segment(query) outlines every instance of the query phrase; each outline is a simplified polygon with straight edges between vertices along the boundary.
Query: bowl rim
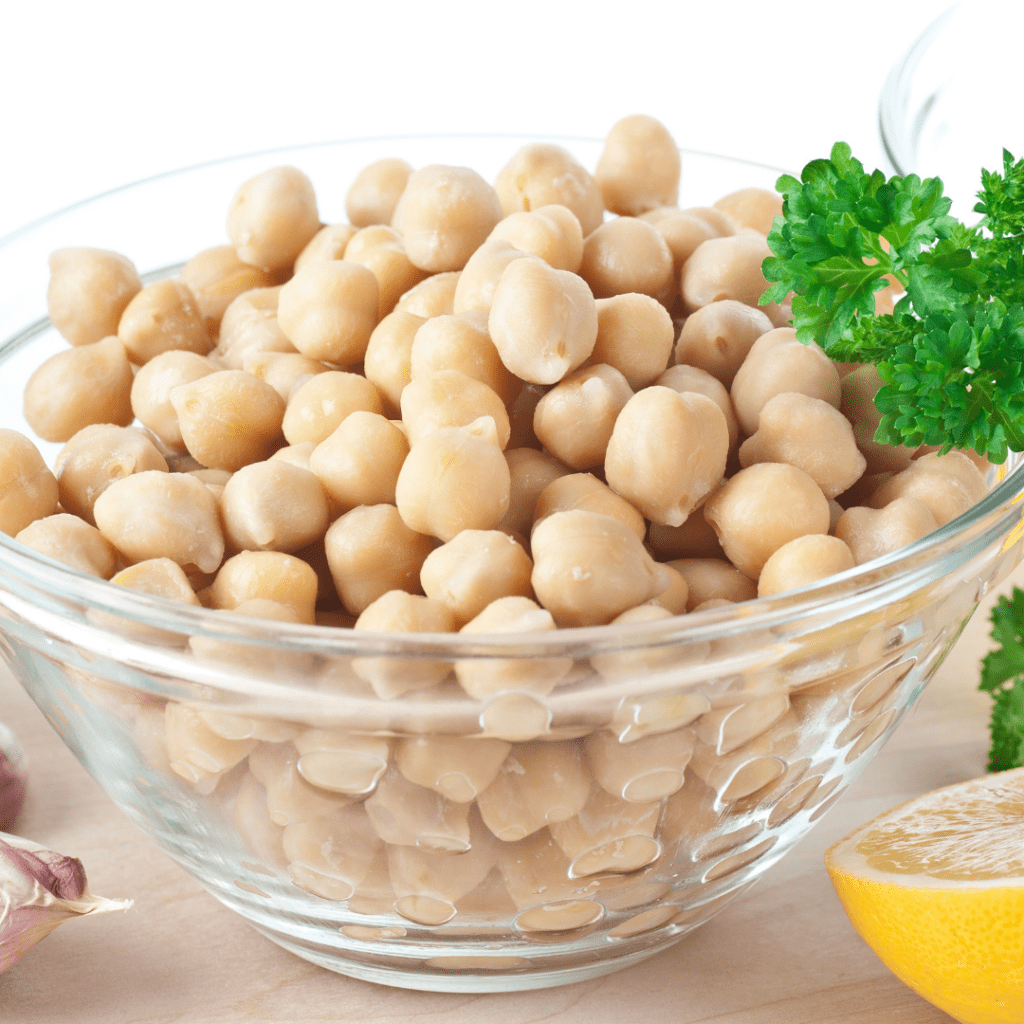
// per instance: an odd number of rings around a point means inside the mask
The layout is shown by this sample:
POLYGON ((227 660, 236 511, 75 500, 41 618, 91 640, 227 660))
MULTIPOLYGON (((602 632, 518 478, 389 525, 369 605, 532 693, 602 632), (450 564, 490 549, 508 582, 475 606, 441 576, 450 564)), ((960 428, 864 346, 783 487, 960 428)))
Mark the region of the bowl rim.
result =
MULTIPOLYGON (((1011 455, 1006 464, 995 468, 999 480, 977 505, 927 536, 888 555, 798 589, 721 608, 680 614, 649 622, 558 628, 553 631, 515 634, 383 633, 333 626, 284 623, 246 617, 229 612, 181 604, 116 585, 67 566, 19 544, 0 532, 0 579, 6 599, 12 578, 61 602, 73 601, 132 623, 190 635, 251 642, 281 648, 340 655, 377 653, 451 656, 453 648, 466 657, 507 656, 524 652, 549 657, 556 653, 629 649, 652 644, 701 642, 758 630, 781 631, 805 619, 827 624, 829 609, 858 603, 866 609, 905 596, 936 577, 935 566, 973 546, 979 550, 1004 537, 1003 550, 1020 541, 1024 511, 1024 457, 1011 455)), ((338 139, 276 147, 212 159, 125 183, 51 212, 0 238, 0 252, 9 249, 38 228, 49 226, 68 213, 155 182, 249 160, 335 147, 419 140, 497 141, 601 144, 599 137, 513 133, 431 133, 338 139)), ((0 341, 0 364, 52 326, 45 316, 0 341)), ((782 169, 753 160, 681 148, 681 154, 782 173, 782 169)), ((949 14, 949 10, 926 31, 925 36, 949 14)))

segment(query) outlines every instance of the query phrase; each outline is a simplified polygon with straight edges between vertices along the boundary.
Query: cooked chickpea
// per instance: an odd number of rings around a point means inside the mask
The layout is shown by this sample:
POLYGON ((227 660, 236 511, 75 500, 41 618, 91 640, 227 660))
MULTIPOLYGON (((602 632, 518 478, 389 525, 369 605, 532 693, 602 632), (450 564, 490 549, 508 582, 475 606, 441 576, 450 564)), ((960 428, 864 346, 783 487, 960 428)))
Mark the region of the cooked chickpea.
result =
POLYGON ((729 448, 728 427, 724 416, 713 400, 693 391, 681 394, 669 388, 653 386, 635 394, 619 414, 609 441, 605 461, 605 476, 610 487, 631 502, 653 522, 677 527, 718 486, 724 476, 729 448))
POLYGON ((112 576, 110 582, 137 591, 180 603, 196 606, 200 606, 200 602, 193 590, 186 575, 178 564, 166 558, 157 558, 143 561, 124 569, 112 576))
POLYGON ((534 210, 512 213, 499 222, 491 232, 488 241, 504 240, 520 251, 538 256, 555 269, 578 273, 583 253, 583 233, 578 218, 568 207, 558 204, 550 204, 534 210))
POLYGON ((338 594, 347 610, 354 615, 358 615, 386 592, 393 590, 420 591, 419 578, 422 564, 434 547, 433 538, 414 531, 404 523, 396 507, 388 504, 358 506, 335 521, 328 530, 325 539, 326 556, 338 594))
POLYGON ((533 594, 530 580, 533 564, 521 545, 502 531, 469 529, 461 532, 448 542, 434 549, 426 558, 420 571, 420 581, 425 595, 446 604, 460 625, 476 617, 492 602, 507 596, 529 597, 533 594))
POLYGON ((413 169, 409 163, 399 158, 385 158, 373 162, 360 171, 350 187, 345 200, 346 212, 352 224, 361 227, 377 224, 388 224, 391 220, 395 207, 405 188, 413 169))
POLYGON ((346 260, 310 262, 280 289, 278 305, 278 322, 285 335, 300 353, 310 358, 345 365, 359 362, 363 358, 369 338, 377 322, 379 291, 376 276, 369 268, 346 260))
POLYGON ((204 467, 236 470, 249 463, 263 460, 280 436, 285 403, 269 384, 240 370, 218 371, 172 389, 169 396, 177 417, 183 440, 188 451, 204 467))
POLYGON ((432 273, 460 270, 502 217, 502 209, 494 189, 476 172, 468 168, 443 165, 430 165, 412 172, 395 209, 391 224, 403 235, 406 252, 414 265, 432 273))
POLYGON ((364 357, 364 371, 366 378, 374 384, 389 404, 389 412, 397 412, 400 407, 401 392, 411 379, 411 353, 414 340, 420 326, 427 322, 422 316, 397 309, 389 315, 382 319, 371 334, 364 357))
POLYGON ((413 379, 402 393, 401 402, 402 419, 410 444, 414 445, 435 430, 443 427, 464 426, 484 416, 492 417, 496 426, 498 442, 503 451, 507 445, 510 434, 508 415, 500 397, 488 386, 456 370, 440 370, 413 379))
POLYGON ((73 345, 91 344, 117 333, 118 324, 128 303, 142 288, 142 282, 132 262, 120 254, 106 250, 83 247, 73 247, 56 250, 49 258, 50 277, 47 294, 48 316, 63 337, 73 345))
POLYGON ((357 228, 350 224, 333 224, 322 227, 307 244, 295 260, 293 271, 297 272, 308 263, 343 259, 348 245, 357 232, 357 228))
POLYGON ((221 245, 202 250, 185 263, 180 274, 180 279, 189 289, 194 297, 211 339, 216 339, 219 334, 221 320, 226 309, 235 298, 250 290, 274 285, 273 276, 264 270, 241 261, 231 245, 221 245))
POLYGON ((214 348, 195 297, 182 281, 168 279, 146 286, 133 297, 123 312, 116 332, 133 363, 143 364, 160 353, 171 350, 188 350, 204 356, 214 348))
POLYGON ((91 424, 108 423, 126 426, 134 419, 130 397, 133 381, 132 370, 124 346, 115 335, 101 341, 59 352, 46 360, 33 372, 25 386, 23 404, 25 419, 39 437, 49 441, 66 441, 82 428, 91 424))
POLYGON ((266 600, 290 607, 299 621, 311 624, 314 620, 318 581, 315 571, 306 562, 295 556, 277 551, 243 551, 225 561, 218 571, 209 591, 212 608, 231 611, 251 600, 266 600))
POLYGON ((680 573, 686 581, 688 589, 687 611, 693 611, 711 601, 720 600, 737 603, 757 598, 757 588, 755 582, 723 558, 713 557, 675 558, 666 564, 680 573))
POLYGON ((226 368, 242 369, 247 358, 254 353, 270 351, 292 353, 296 352, 295 346, 286 337, 278 321, 277 312, 281 286, 258 288, 244 293, 231 302, 222 318, 218 343, 212 354, 215 360, 226 368))
POLYGON ((664 125, 649 115, 637 114, 622 118, 613 125, 606 138, 595 172, 606 209, 623 216, 635 216, 658 207, 675 205, 678 196, 681 162, 679 148, 664 125))
POLYGON ((325 533, 329 522, 327 499, 320 481, 313 473, 282 460, 272 460, 245 465, 232 475, 225 485, 220 504, 223 526, 227 541, 236 549, 293 552, 303 548, 325 533))
POLYGON ((344 258, 357 261, 360 256, 382 244, 396 243, 401 244, 401 234, 393 228, 385 224, 376 224, 376 225, 364 227, 354 233, 345 249, 344 258))
POLYGON ((756 340, 773 329, 772 323, 762 311, 732 298, 707 304, 687 317, 678 338, 675 349, 675 362, 694 366, 707 371, 729 388, 736 374, 756 340))
POLYGON ((828 501, 812 478, 802 470, 786 464, 762 463, 741 470, 709 498, 704 508, 704 515, 713 526, 729 561, 752 580, 756 580, 769 557, 787 542, 805 534, 826 534, 831 523, 828 501))
POLYGON ((591 364, 606 363, 621 372, 633 390, 638 390, 652 383, 664 371, 670 360, 675 334, 672 320, 664 306, 651 296, 634 293, 625 293, 597 300, 598 330, 594 348, 587 363, 591 364))
POLYGON ((97 498, 93 510, 98 528, 129 563, 165 556, 183 567, 193 566, 205 573, 216 571, 223 557, 224 543, 216 501, 208 488, 198 479, 187 474, 146 471, 128 476, 114 482, 97 498))
POLYGON ((523 211, 532 211, 551 204, 565 205, 577 217, 584 237, 590 234, 603 220, 603 201, 599 185, 586 169, 564 148, 554 144, 538 143, 524 146, 506 163, 497 176, 494 187, 505 215, 523 211))
POLYGON ((345 511, 360 505, 394 504, 397 478, 409 450, 409 441, 403 431, 378 413, 357 410, 346 417, 332 433, 315 447, 309 458, 309 468, 316 475, 331 498, 345 511))
POLYGON ((721 236, 704 219, 682 211, 662 208, 659 216, 645 215, 641 218, 652 224, 665 241, 673 257, 674 277, 678 282, 683 266, 700 244, 708 239, 721 236))
POLYGON ((489 313, 497 284, 506 267, 514 260, 533 257, 530 253, 518 249, 505 239, 487 239, 470 257, 460 275, 453 295, 452 306, 453 312, 461 314, 471 311, 489 313))
POLYGON ((514 400, 523 385, 504 365, 487 329, 487 314, 478 310, 468 310, 460 314, 439 316, 423 322, 417 330, 410 353, 410 375, 414 380, 440 370, 457 370, 494 390, 506 406, 514 400))
POLYGON ((757 591, 758 597, 765 597, 804 587, 825 578, 853 568, 855 563, 851 550, 843 540, 827 535, 811 534, 793 539, 776 550, 766 561, 759 577, 757 591))
POLYGON ((914 455, 914 449, 907 446, 883 444, 873 440, 882 416, 875 403, 875 396, 884 383, 876 366, 866 363, 841 377, 841 411, 851 424, 856 442, 866 461, 868 473, 891 471, 898 472, 908 467, 914 455))
POLYGON ((851 550, 855 562, 859 565, 887 555, 916 541, 936 530, 939 525, 928 506, 916 497, 896 497, 881 509, 875 509, 858 506, 849 508, 843 513, 835 527, 835 536, 844 541, 851 550))
POLYGON ((764 238, 754 234, 742 234, 708 239, 699 245, 682 267, 680 282, 680 290, 685 308, 692 312, 713 302, 732 299, 757 308, 760 296, 768 286, 761 269, 762 261, 773 254, 764 238))
POLYGON ((841 397, 839 375, 831 361, 817 345, 798 342, 793 328, 777 328, 756 339, 735 377, 731 389, 732 400, 742 430, 748 436, 756 433, 761 409, 775 395, 786 392, 796 392, 824 401, 838 409, 841 397))
POLYGON ((578 509, 601 513, 620 520, 642 541, 645 535, 647 524, 640 512, 632 505, 592 474, 578 473, 557 476, 537 496, 533 520, 535 525, 556 512, 578 509))
POLYGON ((784 462, 801 468, 815 480, 827 498, 832 498, 848 490, 865 471, 866 461, 858 449, 850 422, 829 403, 799 393, 783 392, 770 399, 761 410, 757 431, 742 444, 739 453, 740 464, 744 467, 763 462, 784 462))
POLYGON ((226 231, 241 260, 268 271, 278 271, 292 266, 300 253, 321 228, 313 184, 304 173, 293 167, 277 167, 266 170, 243 183, 236 192, 229 206, 226 231))
POLYGON ((534 520, 535 508, 539 495, 551 481, 570 472, 568 467, 549 454, 533 448, 510 448, 504 452, 510 475, 510 497, 508 511, 498 527, 525 537, 529 535, 534 520))
POLYGON ((664 371, 654 383, 660 386, 668 387, 680 393, 692 392, 702 394, 713 400, 722 412, 725 418, 729 434, 730 456, 735 454, 739 433, 739 426, 729 393, 721 382, 711 374, 699 368, 683 364, 675 364, 664 371))
POLYGON ((216 368, 208 358, 189 351, 172 350, 157 355, 138 370, 131 385, 130 392, 131 409, 135 417, 152 432, 169 448, 182 453, 185 449, 176 411, 170 399, 170 392, 180 385, 190 383, 214 372, 216 368))
POLYGON ((55 514, 58 502, 57 480, 30 439, 12 429, 0 428, 0 531, 13 537, 34 521, 55 514))
POLYGON ((961 452, 954 450, 943 456, 931 453, 918 458, 907 468, 884 482, 872 495, 868 503, 871 508, 881 509, 898 497, 916 497, 928 507, 940 527, 944 525, 971 508, 985 496, 987 489, 984 476, 974 463, 961 452))
POLYGON ((447 542, 464 529, 490 530, 497 526, 507 512, 510 492, 510 474, 501 449, 494 420, 489 416, 484 416, 464 426, 442 427, 412 446, 399 475, 396 488, 396 503, 403 520, 413 529, 447 542))
POLYGON ((489 332, 506 367, 523 380, 539 384, 554 384, 584 362, 592 352, 597 334, 597 313, 593 296, 584 279, 567 271, 554 270, 539 260, 529 257, 512 261, 503 272, 495 292, 488 320, 489 332))
POLYGON ((450 271, 433 274, 416 285, 403 295, 396 304, 395 311, 404 311, 427 319, 436 316, 454 313, 454 297, 462 271, 450 271))
POLYGON ((782 215, 782 197, 778 192, 756 187, 749 187, 731 193, 723 197, 713 204, 713 208, 723 213, 737 229, 749 228, 765 236, 771 231, 775 217, 782 215))
POLYGON ((346 260, 365 266, 373 273, 378 283, 378 296, 377 317, 378 321, 393 311, 400 297, 427 278, 427 273, 412 264, 401 242, 387 242, 368 247, 365 251, 346 256, 346 260))
POLYGON ((285 439, 292 445, 308 441, 318 444, 329 436, 350 413, 359 410, 380 413, 384 410, 382 398, 373 383, 358 374, 333 370, 318 374, 298 384, 291 392, 283 417, 282 428, 285 439))
POLYGON ((17 533, 14 539, 23 545, 81 572, 109 580, 118 569, 118 553, 108 539, 95 527, 70 513, 58 513, 34 521, 17 533))
POLYGON ((602 463, 617 417, 634 393, 625 378, 615 367, 598 364, 568 375, 538 402, 533 415, 533 432, 548 451, 574 469, 589 469, 602 463))
POLYGON ((243 368, 246 372, 270 384, 286 402, 297 382, 310 376, 327 371, 330 367, 326 363, 295 353, 265 351, 252 353, 246 357, 243 368))
POLYGON ((112 425, 103 425, 73 436, 62 450, 58 459, 57 480, 61 505, 64 510, 78 516, 90 524, 94 523, 93 508, 96 500, 114 482, 136 473, 149 471, 168 472, 168 463, 143 430, 112 425))
POLYGON ((579 274, 587 282, 596 298, 604 298, 625 293, 639 293, 651 296, 667 307, 671 306, 676 294, 676 282, 672 255, 664 239, 652 225, 633 217, 621 217, 602 224, 585 239, 579 274))

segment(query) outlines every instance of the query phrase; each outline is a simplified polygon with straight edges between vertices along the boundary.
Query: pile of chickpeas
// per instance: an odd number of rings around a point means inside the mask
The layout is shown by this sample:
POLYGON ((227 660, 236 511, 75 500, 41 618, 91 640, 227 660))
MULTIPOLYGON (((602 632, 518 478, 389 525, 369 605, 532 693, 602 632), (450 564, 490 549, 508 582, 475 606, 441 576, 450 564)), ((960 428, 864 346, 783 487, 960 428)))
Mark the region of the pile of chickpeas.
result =
MULTIPOLYGON (((89 248, 61 249, 50 258, 49 317, 71 347, 42 363, 26 385, 24 417, 41 439, 64 443, 51 470, 29 438, 0 429, 0 531, 82 572, 174 601, 271 620, 396 633, 530 634, 569 627, 652 621, 798 588, 892 552, 965 512, 987 492, 982 463, 973 458, 875 444, 879 376, 871 365, 836 365, 819 348, 796 341, 785 304, 760 306, 767 233, 782 204, 779 195, 752 187, 723 197, 709 207, 678 209, 679 151, 666 128, 641 114, 613 125, 593 175, 556 144, 523 146, 490 184, 471 169, 382 159, 361 170, 346 196, 347 223, 323 225, 310 179, 294 167, 274 167, 242 184, 229 205, 226 244, 198 252, 176 277, 144 286, 126 256, 89 248)), ((504 823, 494 780, 510 751, 505 739, 420 739, 345 762, 374 765, 370 780, 323 782, 306 817, 293 818, 292 847, 322 847, 324 822, 390 844, 405 858, 418 843, 372 810, 387 792, 426 787, 459 809, 448 853, 523 841, 552 844, 544 812, 530 826, 504 823)), ((240 737, 233 721, 171 702, 159 713, 172 768, 201 789, 245 758, 273 808, 276 784, 318 786, 315 751, 336 749, 317 732, 268 722, 240 737), (201 732, 211 749, 192 757, 201 732)), ((631 866, 593 868, 626 872, 648 862, 658 815, 649 808, 676 790, 638 786, 626 744, 601 731, 586 740, 589 769, 581 774, 579 744, 519 744, 520 773, 568 778, 572 821, 588 801, 617 800, 642 818, 631 866)), ((523 666, 496 658, 456 661, 454 678, 471 699, 522 691, 544 697, 569 677, 572 660, 552 657, 523 666)), ((447 662, 355 658, 352 669, 384 701, 439 685, 452 670, 447 662)), ((329 898, 349 898, 347 884, 291 856, 297 883, 329 898)), ((649 737, 668 747, 679 789, 695 738, 686 728, 649 737)), ((787 719, 788 701, 750 712, 765 729, 787 719)), ((560 823, 561 858, 594 849, 560 823)), ((710 786, 721 774, 716 756, 692 761, 710 786)), ((212 641, 193 637, 192 652, 202 658, 212 641)), ((615 674, 614 654, 594 669, 615 674)), ((891 310, 892 288, 877 300, 891 310)))

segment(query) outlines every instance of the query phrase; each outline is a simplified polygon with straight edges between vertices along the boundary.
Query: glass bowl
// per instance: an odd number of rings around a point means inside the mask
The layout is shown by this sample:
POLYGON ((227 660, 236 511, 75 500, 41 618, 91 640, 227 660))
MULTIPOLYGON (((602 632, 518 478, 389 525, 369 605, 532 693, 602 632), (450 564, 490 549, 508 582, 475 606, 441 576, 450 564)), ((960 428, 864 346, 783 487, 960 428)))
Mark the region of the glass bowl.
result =
POLYGON ((946 194, 953 200, 952 214, 969 224, 978 218, 973 213, 982 169, 1001 170, 1003 147, 1018 157, 1024 155, 1024 106, 1019 85, 1019 40, 1024 29, 1024 7, 988 0, 971 3, 952 6, 936 18, 891 69, 880 97, 879 120, 883 146, 898 173, 942 177, 946 194))
MULTIPOLYGON (((74 572, 0 535, 0 648, 6 661, 74 754, 139 827, 217 898, 278 944, 322 966, 375 982, 433 990, 500 991, 571 983, 637 963, 694 930, 755 881, 828 811, 906 714, 984 594, 1019 562, 1023 482, 1017 458, 990 472, 990 494, 967 514, 898 553, 790 594, 638 625, 579 628, 523 635, 379 634, 263 621, 169 603, 74 572), (453 679, 452 665, 498 668, 521 680, 549 670, 556 658, 568 674, 546 697, 510 687, 483 701, 469 697, 453 679), (433 676, 436 685, 381 700, 370 683, 375 674, 433 676)), ((349 141, 240 157, 150 179, 70 208, 0 241, 0 371, 3 425, 27 431, 17 412, 23 382, 43 358, 65 346, 45 317, 46 259, 53 248, 80 243, 123 251, 153 279, 174 272, 191 253, 214 243, 236 184, 269 165, 290 162, 312 175, 325 219, 342 219, 344 194, 358 169, 381 156, 401 155, 414 164, 461 161, 491 178, 524 140, 513 136, 349 141)), ((777 171, 750 163, 684 152, 682 205, 703 205, 740 186, 773 184, 777 171)), ((560 140, 593 167, 601 142, 560 140)))

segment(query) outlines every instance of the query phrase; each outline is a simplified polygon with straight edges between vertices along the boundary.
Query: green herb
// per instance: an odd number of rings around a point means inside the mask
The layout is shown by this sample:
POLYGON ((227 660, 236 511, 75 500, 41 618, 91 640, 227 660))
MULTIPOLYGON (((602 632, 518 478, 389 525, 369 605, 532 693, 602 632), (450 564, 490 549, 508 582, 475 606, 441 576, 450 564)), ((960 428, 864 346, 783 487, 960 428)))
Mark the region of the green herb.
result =
POLYGON ((1000 645, 983 658, 980 688, 990 693, 994 699, 990 725, 991 741, 988 770, 996 772, 1024 765, 1024 590, 1014 587, 1011 599, 1001 595, 991 614, 992 638, 1000 645))
POLYGON ((793 291, 793 320, 799 340, 817 343, 832 359, 875 363, 885 383, 875 398, 883 417, 874 438, 881 443, 969 448, 997 463, 1005 461, 1007 450, 1024 451, 1024 164, 1005 151, 1003 173, 984 171, 976 210, 984 217, 971 228, 949 216, 950 200, 943 195, 941 179, 867 174, 845 143, 836 143, 829 158, 810 162, 799 179, 785 175, 776 184, 783 197, 783 218, 777 218, 767 241, 774 255, 764 261, 765 278, 772 283, 760 301, 781 301, 793 291), (888 274, 906 291, 891 314, 875 315, 873 293, 889 285, 888 274))

